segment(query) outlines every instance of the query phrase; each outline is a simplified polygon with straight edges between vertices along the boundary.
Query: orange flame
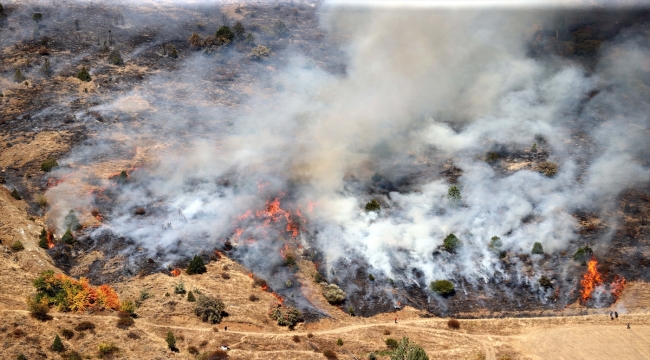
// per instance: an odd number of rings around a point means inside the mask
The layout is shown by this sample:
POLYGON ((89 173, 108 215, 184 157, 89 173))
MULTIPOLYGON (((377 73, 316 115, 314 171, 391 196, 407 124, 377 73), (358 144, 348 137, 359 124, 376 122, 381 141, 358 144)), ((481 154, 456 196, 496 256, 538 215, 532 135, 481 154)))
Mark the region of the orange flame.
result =
POLYGON ((223 255, 220 251, 216 250, 215 249, 214 253, 218 260, 222 259, 223 255))
POLYGON ((280 303, 278 304, 283 304, 284 300, 285 299, 281 296, 273 292, 269 293, 280 303))
POLYGON ((269 288, 267 284, 262 284, 261 287, 262 291, 268 291, 269 288))
POLYGON ((254 277, 253 273, 248 273, 248 275, 252 280, 254 277))
POLYGON ((603 283, 602 275, 598 272, 597 267, 598 262, 594 256, 588 263, 588 268, 587 272, 583 275, 583 279, 581 281, 582 288, 581 293, 581 301, 584 305, 590 298, 592 293, 597 286, 603 283))
POLYGON ((181 270, 180 268, 176 268, 171 271, 171 275, 172 277, 176 277, 180 275, 181 274, 181 270))
POLYGON ((74 172, 72 172, 63 176, 59 179, 56 179, 52 178, 48 179, 46 187, 49 189, 58 185, 65 181, 65 180, 74 174, 74 172))
POLYGON ((614 296, 616 300, 614 301, 618 301, 618 300, 625 287, 626 283, 626 279, 623 277, 616 276, 610 287, 612 295, 614 295, 614 296))
POLYGON ((53 239, 53 233, 51 231, 47 231, 47 237, 48 249, 52 249, 55 245, 53 239))

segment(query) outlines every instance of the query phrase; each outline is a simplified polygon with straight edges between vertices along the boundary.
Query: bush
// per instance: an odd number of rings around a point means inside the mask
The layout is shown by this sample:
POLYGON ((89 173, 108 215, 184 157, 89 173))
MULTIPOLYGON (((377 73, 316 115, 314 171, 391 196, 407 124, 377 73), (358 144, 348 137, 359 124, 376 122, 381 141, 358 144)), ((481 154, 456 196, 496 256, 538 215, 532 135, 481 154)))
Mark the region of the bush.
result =
POLYGON ((176 341, 174 334, 170 331, 169 330, 167 334, 165 340, 167 344, 170 349, 175 349, 176 341))
POLYGON ((501 247, 502 246, 502 242, 500 238, 498 236, 494 236, 490 239, 490 243, 489 248, 492 249, 497 249, 501 247))
POLYGON ((499 158, 499 157, 498 153, 494 152, 488 152, 486 155, 486 162, 492 164, 496 162, 499 158))
POLYGON ((274 33, 278 36, 282 36, 286 34, 288 32, 288 28, 281 20, 277 20, 273 25, 272 29, 274 33))
POLYGON ((329 360, 339 359, 338 358, 336 354, 333 350, 327 349, 323 351, 323 355, 329 360))
POLYGON ((386 329, 382 332, 384 333, 382 334, 387 336, 391 334, 390 330, 386 329))
POLYGON ((129 317, 120 317, 117 322, 117 327, 122 329, 126 329, 129 327, 134 325, 134 321, 133 318, 129 317))
POLYGON ((558 164, 548 161, 544 161, 538 165, 537 170, 545 175, 549 177, 553 177, 558 171, 558 164))
POLYGON ((578 262, 584 263, 591 258, 593 254, 593 250, 587 245, 583 247, 579 248, 573 256, 573 260, 574 260, 578 262))
POLYGON ((11 244, 11 250, 14 252, 18 252, 24 250, 24 247, 22 243, 18 239, 11 244))
POLYGON ((460 327, 460 322, 456 319, 449 319, 447 323, 448 327, 451 329, 459 329, 460 327))
MULTIPOLYGON (((35 201, 39 206, 41 208, 46 208, 48 204, 47 198, 43 195, 40 194, 36 196, 35 201)), ((45 236, 45 240, 47 241, 47 239, 45 236)))
POLYGON ((379 203, 376 199, 373 199, 365 205, 365 209, 367 212, 374 211, 379 212, 381 209, 381 207, 379 203))
POLYGON ((129 339, 136 340, 140 339, 140 336, 135 332, 131 331, 127 333, 127 336, 129 339))
MULTIPOLYGON (((16 359, 19 360, 27 360, 26 356, 25 355, 21 353, 21 354, 18 355, 16 359)), ((1 9, 1 3, 0 5, 0 11, 1 9)))
POLYGON ((307 336, 308 338, 312 338, 315 336, 311 333, 308 333, 307 336))
POLYGON ((41 171, 48 172, 52 170, 54 168, 59 166, 58 162, 53 158, 49 158, 42 162, 40 167, 41 171))
POLYGON ((440 295, 444 296, 452 294, 454 291, 454 285, 451 281, 447 280, 437 280, 431 282, 430 285, 431 290, 435 292, 440 295))
POLYGON ((254 47, 249 54, 248 57, 252 59, 259 60, 268 57, 270 54, 270 49, 264 46, 260 45, 257 45, 259 46, 254 47))
POLYGON ((60 338, 57 334, 54 339, 53 343, 51 346, 52 351, 58 352, 62 352, 64 349, 64 347, 60 338))
POLYGON ((210 296, 203 295, 199 295, 196 304, 194 311, 195 315, 199 317, 202 321, 206 322, 215 323, 219 323, 222 319, 223 313, 225 306, 221 300, 210 296))
POLYGON ((128 300, 123 300, 120 304, 119 310, 125 312, 129 314, 131 314, 135 313, 136 307, 136 305, 134 301, 127 299, 128 300))
POLYGON ((204 261, 202 257, 198 255, 196 255, 190 262, 188 266, 187 271, 188 275, 199 274, 205 273, 207 270, 204 264, 204 261))
POLYGON ((192 291, 190 291, 188 292, 187 301, 190 302, 196 302, 196 299, 192 291))
POLYGON ((67 230, 61 238, 61 242, 65 243, 66 244, 72 244, 74 243, 74 239, 70 228, 67 229, 67 230))
POLYGON ((285 285, 287 288, 291 288, 293 286, 293 282, 291 280, 287 280, 285 283, 285 285))
POLYGON ((189 348, 188 346, 188 352, 193 355, 198 355, 199 353, 199 352, 198 348, 194 346, 190 346, 189 348))
POLYGON ((65 360, 82 360, 82 357, 78 352, 74 351, 69 351, 62 355, 62 359, 65 360))
POLYGON ((445 251, 452 253, 456 251, 456 249, 460 246, 460 242, 458 238, 453 234, 450 234, 444 239, 443 243, 443 247, 445 251))
POLYGON ((229 356, 227 352, 223 350, 217 350, 209 354, 205 360, 225 360, 229 359, 229 356))
POLYGON ((547 276, 543 275, 539 280, 539 286, 545 289, 552 288, 553 286, 551 281, 547 276))
POLYGON ((375 277, 371 274, 369 274, 368 277, 369 281, 375 281, 375 277))
POLYGON ((201 47, 202 43, 202 41, 198 33, 193 33, 188 40, 190 46, 197 48, 201 47))
POLYGON ((246 32, 245 28, 241 22, 237 21, 233 27, 234 39, 237 41, 241 41, 245 39, 245 32, 246 32))
POLYGON ((535 142, 531 147, 530 152, 532 153, 536 153, 538 152, 537 145, 535 142))
POLYGON ((124 63, 123 59, 119 51, 117 50, 113 50, 109 55, 107 61, 108 59, 109 64, 116 65, 123 65, 124 63))
POLYGON ((293 341, 297 343, 299 343, 301 340, 299 336, 298 335, 294 335, 292 338, 293 341))
POLYGON ((298 322, 302 321, 302 315, 300 311, 293 307, 289 306, 285 306, 278 304, 274 304, 269 308, 268 314, 271 319, 276 320, 278 325, 283 326, 295 326, 298 322))
POLYGON ((377 360, 377 356, 373 353, 370 353, 368 356, 368 360, 377 360))
POLYGON ((98 346, 98 351, 99 349, 100 356, 111 355, 119 351, 118 347, 112 343, 100 343, 98 346))
POLYGON ((323 295, 329 303, 333 304, 337 304, 345 300, 347 294, 342 290, 335 284, 330 284, 325 286, 323 291, 323 295))
POLYGON ((38 301, 32 298, 28 298, 28 306, 31 316, 36 319, 41 321, 45 321, 51 319, 49 315, 50 307, 46 303, 38 301))
POLYGON ((397 340, 396 340, 392 338, 389 338, 385 340, 385 342, 386 346, 390 349, 394 349, 397 348, 398 344, 397 340))
POLYGON ((21 70, 17 68, 15 71, 14 76, 14 81, 17 83, 21 83, 25 81, 26 79, 26 77, 22 74, 21 70))
POLYGON ((78 331, 94 330, 95 328, 95 324, 91 322, 87 321, 82 321, 84 322, 80 322, 74 329, 74 330, 80 332, 78 331))
POLYGON ((61 330, 61 334, 65 339, 69 340, 73 338, 74 334, 74 333, 72 330, 68 329, 63 329, 61 330))
POLYGON ((458 187, 454 185, 449 188, 447 196, 451 204, 457 204, 461 201, 462 197, 460 191, 458 187))
POLYGON ((233 32, 230 28, 230 27, 224 25, 218 28, 214 35, 222 44, 226 44, 231 42, 234 40, 235 36, 233 32))
POLYGON ((336 344, 338 346, 343 346, 343 344, 344 344, 342 339, 340 338, 338 338, 336 344))
POLYGON ((532 249, 532 254, 544 254, 543 248, 541 243, 539 242, 535 242, 532 249))
POLYGON ((77 75, 78 79, 79 79, 85 82, 90 82, 92 79, 88 71, 85 67, 86 66, 82 66, 82 68, 78 73, 77 75))
POLYGON ((184 284, 182 281, 177 284, 175 284, 174 289, 174 293, 177 294, 185 294, 186 292, 184 285, 184 284))
POLYGON ((14 199, 18 200, 22 200, 22 197, 18 192, 16 188, 14 188, 12 192, 10 194, 14 199))
POLYGON ((169 56, 170 57, 175 59, 178 58, 178 54, 177 49, 173 46, 171 46, 171 50, 169 56))
POLYGON ((407 337, 403 337, 399 344, 391 356, 391 360, 429 360, 429 358, 423 349, 415 344, 411 343, 407 337))
POLYGON ((285 266, 290 267, 294 266, 297 264, 295 259, 294 256, 290 255, 287 255, 285 259, 284 264, 285 266))
POLYGON ((64 228, 69 228, 74 231, 80 230, 82 227, 76 216, 75 212, 71 209, 68 213, 64 219, 64 228))
POLYGON ((255 296, 257 295, 251 294, 249 297, 249 301, 253 301, 252 302, 259 300, 259 297, 255 296))
POLYGON ((249 32, 246 36, 244 42, 245 43, 250 45, 254 44, 255 40, 255 38, 253 34, 249 32))
POLYGON ((32 20, 36 22, 37 23, 38 23, 43 20, 41 19, 43 18, 42 13, 38 12, 35 12, 32 16, 32 20))

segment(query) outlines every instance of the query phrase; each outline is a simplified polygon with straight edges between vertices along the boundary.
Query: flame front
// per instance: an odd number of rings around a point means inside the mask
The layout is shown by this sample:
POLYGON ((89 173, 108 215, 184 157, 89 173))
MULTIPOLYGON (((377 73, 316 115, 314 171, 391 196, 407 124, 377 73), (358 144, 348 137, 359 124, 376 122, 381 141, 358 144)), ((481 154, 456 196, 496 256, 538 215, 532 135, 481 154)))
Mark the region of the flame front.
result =
POLYGON ((581 301, 584 305, 591 297, 591 295, 596 287, 601 284, 602 284, 603 280, 601 275, 596 268, 598 263, 595 257, 592 257, 588 264, 588 268, 587 272, 583 275, 583 279, 581 281, 582 290, 581 291, 581 301))
POLYGON ((623 277, 616 276, 610 287, 612 295, 614 296, 616 300, 614 301, 618 301, 619 298, 625 287, 626 283, 626 279, 623 277))
POLYGON ((180 268, 176 268, 174 269, 170 272, 172 277, 176 277, 180 275, 181 274, 181 270, 180 268))
POLYGON ((48 249, 52 249, 55 246, 53 238, 53 234, 51 230, 50 232, 48 229, 47 234, 47 239, 48 249))

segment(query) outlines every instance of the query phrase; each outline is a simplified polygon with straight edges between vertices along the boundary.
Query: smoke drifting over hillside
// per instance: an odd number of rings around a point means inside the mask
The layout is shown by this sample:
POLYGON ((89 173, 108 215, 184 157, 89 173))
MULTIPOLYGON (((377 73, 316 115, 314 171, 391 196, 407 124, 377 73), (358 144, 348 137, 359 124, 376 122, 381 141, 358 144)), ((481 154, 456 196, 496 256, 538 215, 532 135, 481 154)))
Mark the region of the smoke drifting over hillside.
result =
MULTIPOLYGON (((589 70, 578 63, 552 57, 530 57, 529 46, 536 22, 546 21, 535 11, 454 10, 396 11, 334 7, 324 9, 321 22, 332 37, 346 35, 346 75, 332 75, 290 47, 281 53, 291 60, 261 68, 258 79, 246 84, 248 96, 237 106, 216 106, 205 85, 215 60, 198 53, 184 60, 181 71, 156 75, 128 94, 94 109, 106 117, 137 113, 137 121, 111 126, 62 161, 58 177, 71 176, 46 193, 53 205, 50 218, 62 235, 63 219, 70 208, 84 215, 103 200, 96 192, 72 197, 81 180, 99 188, 112 187, 110 209, 103 224, 89 233, 92 238, 108 231, 135 241, 150 256, 171 263, 203 251, 221 249, 228 240, 242 262, 278 286, 288 277, 274 273, 284 251, 303 251, 323 257, 320 264, 330 281, 337 280, 350 294, 359 290, 349 281, 360 262, 379 280, 393 279, 425 287, 431 280, 446 279, 472 286, 487 282, 517 281, 534 283, 545 272, 538 264, 542 256, 533 256, 534 274, 505 270, 498 253, 529 254, 535 242, 541 242, 546 253, 573 252, 580 244, 575 211, 589 211, 607 219, 622 190, 648 182, 648 103, 650 88, 636 75, 648 72, 648 38, 633 28, 601 48, 600 61, 589 70), (125 153, 133 154, 129 179, 120 184, 97 176, 92 164, 125 153), (455 178, 444 175, 443 170, 458 171, 457 184, 463 200, 453 205, 446 195, 455 178), (462 244, 453 254, 440 250, 444 238, 453 232, 462 244), (536 170, 544 159, 558 164, 558 173, 550 178, 536 170), (366 212, 363 206, 373 198, 381 204, 380 212, 366 212), (490 238, 501 238, 502 248, 490 249, 490 238), (147 210, 144 216, 133 215, 138 206, 147 210), (494 162, 486 162, 488 152, 496 155, 494 162)), ((590 245, 597 247, 610 240, 606 235, 590 245)))

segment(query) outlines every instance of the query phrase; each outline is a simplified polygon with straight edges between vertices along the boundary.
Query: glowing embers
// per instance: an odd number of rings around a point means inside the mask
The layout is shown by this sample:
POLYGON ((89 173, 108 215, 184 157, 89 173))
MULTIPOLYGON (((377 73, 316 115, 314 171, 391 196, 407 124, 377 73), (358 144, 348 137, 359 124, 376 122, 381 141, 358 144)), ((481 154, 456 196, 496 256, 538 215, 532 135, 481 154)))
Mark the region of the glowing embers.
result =
POLYGON ((181 274, 181 270, 180 268, 176 268, 172 270, 171 271, 170 273, 172 277, 176 277, 180 275, 181 274))
POLYGON ((53 231, 49 230, 48 229, 46 237, 48 249, 52 249, 55 246, 53 234, 53 231))
MULTIPOLYGON (((593 256, 587 265, 587 271, 580 282, 581 286, 580 294, 581 294, 580 302, 584 305, 591 299, 593 294, 604 282, 603 276, 600 273, 597 268, 598 262, 593 256)), ((625 287, 626 281, 624 277, 616 275, 609 287, 611 294, 614 298, 614 302, 618 301, 619 298, 625 287)), ((606 291, 602 287, 600 291, 606 291)))
MULTIPOLYGON (((283 227, 283 231, 278 229, 280 237, 286 236, 283 232, 288 233, 291 238, 297 238, 300 232, 300 224, 306 221, 300 210, 300 205, 293 210, 287 210, 282 207, 280 198, 284 195, 283 193, 280 197, 267 201, 263 209, 255 211, 248 210, 241 215, 234 218, 235 228, 232 236, 230 240, 231 243, 237 243, 244 233, 251 229, 256 229, 261 230, 263 234, 268 234, 268 230, 275 224, 279 224, 283 227)), ((254 244, 256 240, 251 236, 247 236, 245 241, 249 244, 254 244)), ((309 207, 313 207, 312 203, 309 207)))

